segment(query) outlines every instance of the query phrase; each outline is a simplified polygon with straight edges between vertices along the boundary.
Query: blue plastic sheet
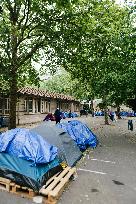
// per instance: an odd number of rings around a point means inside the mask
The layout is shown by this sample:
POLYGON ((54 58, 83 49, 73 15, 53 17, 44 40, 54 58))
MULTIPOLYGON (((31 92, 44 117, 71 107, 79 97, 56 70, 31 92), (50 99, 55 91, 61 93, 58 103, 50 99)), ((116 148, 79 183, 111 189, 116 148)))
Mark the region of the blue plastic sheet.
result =
POLYGON ((33 189, 35 191, 39 191, 40 188, 45 184, 47 180, 53 176, 55 174, 62 170, 62 168, 58 159, 57 158, 57 157, 52 161, 48 163, 39 165, 33 166, 31 161, 29 161, 19 158, 16 157, 4 152, 5 153, 0 153, 0 177, 6 178, 9 179, 17 184, 33 189))
POLYGON ((104 112, 102 111, 96 111, 95 114, 95 116, 104 116, 104 112))
MULTIPOLYGON (((63 112, 62 111, 61 116, 62 119, 69 118, 69 112, 63 112)), ((77 113, 73 112, 71 112, 71 118, 74 118, 79 116, 77 113)))
POLYGON ((124 111, 120 112, 120 114, 121 116, 132 117, 136 116, 136 114, 133 112, 127 112, 124 111))
POLYGON ((97 146, 98 142, 96 135, 84 124, 81 122, 77 120, 73 120, 66 123, 63 123, 57 124, 57 126, 65 130, 72 138, 76 143, 79 146, 80 150, 84 150, 89 146, 95 148, 97 146))
POLYGON ((51 161, 56 157, 57 153, 57 147, 53 146, 46 142, 46 140, 36 133, 32 132, 29 131, 29 129, 21 128, 16 128, 1 134, 0 145, 0 152, 5 152, 9 153, 9 154, 29 161, 33 161, 33 164, 42 164, 47 163, 51 161))

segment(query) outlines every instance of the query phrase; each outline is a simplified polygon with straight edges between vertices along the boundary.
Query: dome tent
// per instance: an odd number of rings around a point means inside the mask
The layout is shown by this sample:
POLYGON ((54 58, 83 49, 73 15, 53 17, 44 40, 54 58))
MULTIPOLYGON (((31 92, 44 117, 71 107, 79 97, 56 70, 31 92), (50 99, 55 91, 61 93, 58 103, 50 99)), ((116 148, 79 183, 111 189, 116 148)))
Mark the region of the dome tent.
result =
POLYGON ((22 128, 17 128, 12 130, 11 130, 1 134, 0 147, 0 176, 6 178, 7 178, 13 181, 17 184, 25 186, 31 188, 35 191, 39 191, 39 190, 46 182, 49 178, 61 170, 62 170, 62 168, 60 164, 58 159, 56 158, 57 154, 57 148, 54 146, 47 143, 42 137, 35 133, 33 133, 26 129, 22 128))
POLYGON ((60 128, 61 128, 68 133, 75 142, 76 142, 77 146, 79 146, 80 150, 84 150, 88 147, 91 146, 89 147, 95 148, 97 146, 98 142, 96 135, 83 123, 77 120, 72 120, 70 121, 58 124, 56 125, 60 128))
POLYGON ((45 122, 40 125, 32 129, 31 130, 31 131, 36 133, 42 136, 51 144, 55 145, 58 149, 58 155, 57 155, 60 161, 61 162, 65 162, 69 165, 67 166, 74 166, 77 161, 81 158, 82 154, 81 152, 74 141, 63 129, 59 128, 55 125, 50 122, 45 122))
POLYGON ((6 152, 12 155, 13 156, 17 156, 18 158, 22 158, 29 161, 33 161, 34 165, 42 163, 41 164, 47 163, 51 161, 56 157, 57 153, 57 147, 54 146, 47 143, 45 139, 39 135, 33 132, 29 132, 31 131, 29 129, 21 128, 16 128, 6 132, 1 135, 0 146, 0 152, 6 152))

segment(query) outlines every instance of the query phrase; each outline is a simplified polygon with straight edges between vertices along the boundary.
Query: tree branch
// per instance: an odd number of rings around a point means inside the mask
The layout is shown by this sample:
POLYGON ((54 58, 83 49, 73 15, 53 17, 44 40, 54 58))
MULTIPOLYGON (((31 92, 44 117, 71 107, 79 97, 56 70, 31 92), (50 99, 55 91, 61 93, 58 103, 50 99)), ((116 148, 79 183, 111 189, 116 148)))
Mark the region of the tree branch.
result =
POLYGON ((11 4, 10 0, 6 0, 7 5, 6 6, 10 13, 10 21, 15 25, 18 19, 18 13, 16 9, 17 7, 16 0, 14 3, 14 7, 12 7, 12 2, 11 4))
POLYGON ((8 34, 7 43, 7 47, 5 48, 5 52, 6 52, 10 60, 11 58, 9 49, 10 47, 10 36, 8 34))
POLYGON ((21 9, 21 1, 17 0, 15 0, 14 11, 15 14, 16 12, 16 20, 18 21, 20 9, 21 9))
POLYGON ((8 10, 13 14, 13 8, 12 8, 10 0, 6 0, 8 10))
MULTIPOLYGON (((21 35, 18 41, 17 46, 18 47, 24 40, 29 39, 30 35, 30 34, 34 29, 35 31, 35 28, 39 26, 39 25, 40 24, 36 25, 29 30, 27 36, 23 38, 23 33, 21 33, 21 35)), ((28 27, 31 25, 27 26, 28 27)))
MULTIPOLYGON (((21 27, 21 24, 25 19, 26 18, 25 24, 24 24, 23 28, 25 27, 28 21, 28 17, 30 12, 31 0, 26 0, 25 5, 24 12, 23 16, 18 24, 18 29, 22 28, 21 27), (27 9, 27 14, 26 12, 27 9)), ((24 30, 25 29, 23 29, 23 30, 24 30)))
POLYGON ((27 53, 20 57, 19 57, 18 61, 21 63, 18 64, 18 68, 19 67, 24 64, 24 62, 31 58, 32 57, 34 53, 36 53, 37 50, 41 47, 44 42, 44 40, 40 41, 40 39, 36 41, 39 43, 36 43, 33 47, 32 49, 31 47, 31 51, 27 53))

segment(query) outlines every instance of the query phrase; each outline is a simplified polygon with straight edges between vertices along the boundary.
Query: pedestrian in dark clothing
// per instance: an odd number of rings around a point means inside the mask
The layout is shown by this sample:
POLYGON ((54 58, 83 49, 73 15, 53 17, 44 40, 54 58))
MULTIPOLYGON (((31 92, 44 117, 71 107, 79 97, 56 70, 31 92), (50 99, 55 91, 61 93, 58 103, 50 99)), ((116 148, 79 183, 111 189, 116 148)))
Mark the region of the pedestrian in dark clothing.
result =
POLYGON ((57 108, 54 114, 56 122, 57 123, 55 124, 60 123, 61 117, 61 113, 59 109, 60 108, 57 108))
POLYGON ((133 130, 133 121, 132 120, 128 120, 128 130, 134 131, 133 130))
POLYGON ((71 110, 69 110, 68 117, 71 118, 72 116, 71 110))
POLYGON ((109 114, 109 118, 113 121, 114 119, 114 115, 111 111, 109 114))
POLYGON ((96 116, 95 115, 95 112, 93 108, 92 110, 92 117, 96 116))

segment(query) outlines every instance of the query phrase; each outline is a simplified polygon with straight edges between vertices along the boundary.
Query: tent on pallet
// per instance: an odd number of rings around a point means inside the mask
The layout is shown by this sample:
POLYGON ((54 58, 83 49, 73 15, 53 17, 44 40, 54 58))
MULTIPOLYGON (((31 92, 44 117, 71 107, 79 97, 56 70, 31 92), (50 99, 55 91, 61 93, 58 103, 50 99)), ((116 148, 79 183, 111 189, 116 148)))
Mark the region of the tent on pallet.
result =
POLYGON ((46 142, 46 140, 39 135, 33 132, 31 132, 27 129, 21 128, 18 128, 11 130, 4 133, 0 135, 0 177, 8 178, 9 179, 17 184, 28 187, 34 190, 35 191, 39 191, 40 188, 45 184, 48 179, 58 172, 62 170, 62 168, 59 161, 56 156, 57 156, 57 148, 54 146, 46 142))
POLYGON ((77 146, 75 142, 63 129, 59 128, 55 125, 50 122, 45 122, 40 125, 30 130, 33 132, 35 132, 40 135, 44 138, 51 144, 55 145, 58 149, 58 157, 61 163, 62 162, 66 162, 68 165, 69 166, 74 166, 79 159, 81 158, 82 154, 78 147, 77 146))
POLYGON ((96 135, 83 123, 80 121, 76 120, 72 120, 70 121, 58 124, 56 125, 60 128, 61 128, 68 133, 71 137, 76 143, 80 149, 81 151, 86 150, 87 147, 90 147, 95 148, 97 146, 98 142, 96 135))

